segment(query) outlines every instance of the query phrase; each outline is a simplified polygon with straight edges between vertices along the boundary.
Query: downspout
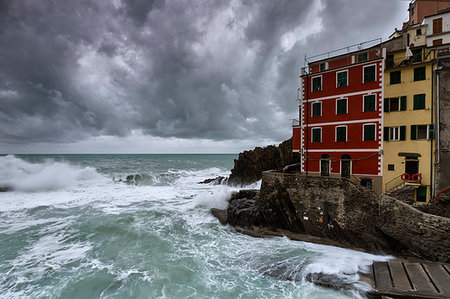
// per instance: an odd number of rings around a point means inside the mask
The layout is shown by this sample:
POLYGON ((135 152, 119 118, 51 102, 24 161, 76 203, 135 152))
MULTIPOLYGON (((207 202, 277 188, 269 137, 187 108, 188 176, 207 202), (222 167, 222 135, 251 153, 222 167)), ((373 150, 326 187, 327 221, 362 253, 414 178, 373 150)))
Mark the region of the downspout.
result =
MULTIPOLYGON (((430 186, 430 199, 433 198, 434 192, 434 173, 433 152, 433 141, 434 140, 430 139, 430 173, 431 177, 430 186)), ((431 78, 432 82, 431 81, 432 86, 431 93, 431 111, 430 115, 431 121, 430 119, 430 124, 434 124, 433 116, 434 112, 434 78, 433 73, 434 67, 434 63, 432 63, 431 68, 431 74, 432 74, 431 78)), ((429 133, 429 128, 428 130, 428 135, 429 133)))
POLYGON ((305 102, 306 107, 305 111, 306 125, 306 131, 305 136, 306 136, 305 140, 306 152, 305 156, 306 160, 305 162, 306 170, 306 176, 308 176, 308 170, 309 164, 308 166, 309 157, 308 152, 309 146, 308 142, 309 142, 308 126, 309 116, 309 107, 308 103, 309 95, 309 75, 307 72, 306 77, 306 98, 304 102, 305 102))
POLYGON ((440 86, 439 69, 435 69, 436 75, 436 108, 435 129, 436 159, 434 163, 433 172, 433 196, 435 196, 436 190, 436 175, 437 167, 440 163, 440 129, 439 131, 440 123, 440 92, 439 90, 440 86))

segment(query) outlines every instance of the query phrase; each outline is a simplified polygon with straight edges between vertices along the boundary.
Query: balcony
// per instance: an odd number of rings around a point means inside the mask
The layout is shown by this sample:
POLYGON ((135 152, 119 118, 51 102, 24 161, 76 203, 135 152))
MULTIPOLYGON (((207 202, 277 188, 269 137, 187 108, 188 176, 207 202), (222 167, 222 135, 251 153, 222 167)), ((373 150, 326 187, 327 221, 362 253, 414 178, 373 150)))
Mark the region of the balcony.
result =
POLYGON ((301 127, 300 122, 300 120, 298 119, 293 119, 292 122, 292 127, 296 128, 297 127, 301 127))

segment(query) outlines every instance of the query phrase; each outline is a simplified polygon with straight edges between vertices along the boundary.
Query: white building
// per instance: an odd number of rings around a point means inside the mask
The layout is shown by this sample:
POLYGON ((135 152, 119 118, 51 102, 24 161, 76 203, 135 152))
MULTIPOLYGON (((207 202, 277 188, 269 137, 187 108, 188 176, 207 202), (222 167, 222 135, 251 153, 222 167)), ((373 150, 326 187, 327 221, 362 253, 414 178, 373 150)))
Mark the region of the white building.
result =
POLYGON ((433 15, 425 17, 422 24, 426 25, 426 29, 427 47, 436 46, 446 44, 450 44, 450 8, 442 10, 433 15))

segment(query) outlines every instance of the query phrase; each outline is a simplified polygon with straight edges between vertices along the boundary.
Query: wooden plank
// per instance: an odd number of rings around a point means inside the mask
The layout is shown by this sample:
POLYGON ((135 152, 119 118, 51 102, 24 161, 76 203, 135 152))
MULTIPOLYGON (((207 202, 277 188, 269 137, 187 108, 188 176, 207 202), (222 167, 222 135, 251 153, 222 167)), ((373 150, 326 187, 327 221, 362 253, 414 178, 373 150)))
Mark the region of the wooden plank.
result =
POLYGON ((427 294, 437 296, 438 294, 435 288, 427 275, 422 267, 419 263, 406 263, 404 264, 414 288, 417 292, 423 294, 427 294))
POLYGON ((375 289, 379 290, 383 290, 392 289, 392 284, 390 275, 387 262, 375 262, 373 265, 374 270, 375 284, 375 289))
POLYGON ((437 287, 438 291, 441 295, 449 296, 450 298, 450 277, 445 269, 444 269, 442 264, 426 263, 422 263, 425 269, 428 273, 435 286, 437 287))
POLYGON ((388 262, 389 267, 391 272, 393 283, 394 288, 400 289, 406 291, 412 291, 412 288, 407 275, 403 267, 403 266, 402 262, 394 261, 390 261, 392 262, 388 262))

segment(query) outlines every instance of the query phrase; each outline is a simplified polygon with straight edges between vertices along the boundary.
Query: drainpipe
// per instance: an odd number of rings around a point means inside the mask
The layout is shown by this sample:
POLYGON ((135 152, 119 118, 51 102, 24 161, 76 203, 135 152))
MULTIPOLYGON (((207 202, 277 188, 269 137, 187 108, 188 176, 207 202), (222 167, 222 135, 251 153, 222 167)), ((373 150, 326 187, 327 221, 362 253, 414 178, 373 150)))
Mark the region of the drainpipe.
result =
POLYGON ((305 110, 306 126, 306 131, 305 136, 306 136, 305 140, 306 150, 306 159, 305 163, 306 169, 306 176, 308 176, 308 162, 309 158, 308 154, 309 144, 308 145, 309 139, 308 129, 309 111, 309 107, 308 103, 309 95, 309 77, 307 72, 306 77, 306 97, 305 102, 304 100, 306 106, 305 110))
MULTIPOLYGON (((433 198, 434 194, 434 180, 435 180, 434 176, 434 172, 433 153, 434 155, 433 148, 433 140, 430 140, 430 173, 431 177, 430 186, 430 199, 433 198)), ((432 69, 431 67, 432 72, 431 81, 432 79, 431 99, 431 111, 430 115, 431 121, 430 119, 430 124, 434 124, 433 116, 434 112, 434 79, 433 72, 435 63, 432 63, 432 69)))
POLYGON ((433 197, 435 196, 436 190, 436 177, 437 167, 440 163, 440 129, 439 131, 440 123, 440 96, 439 87, 440 89, 439 67, 435 70, 436 74, 436 110, 435 129, 436 159, 433 166, 433 197))

